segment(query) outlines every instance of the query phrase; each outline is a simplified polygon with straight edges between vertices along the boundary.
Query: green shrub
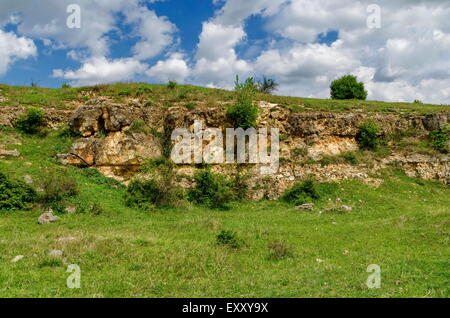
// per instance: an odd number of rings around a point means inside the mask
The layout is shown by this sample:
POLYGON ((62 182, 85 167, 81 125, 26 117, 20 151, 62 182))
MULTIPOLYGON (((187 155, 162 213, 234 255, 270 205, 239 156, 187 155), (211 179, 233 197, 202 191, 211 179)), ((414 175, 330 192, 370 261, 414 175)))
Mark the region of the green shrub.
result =
POLYGON ((26 115, 21 115, 15 124, 16 128, 24 133, 29 134, 37 134, 41 131, 45 124, 44 117, 44 113, 42 110, 34 108, 29 108, 26 115))
POLYGON ((350 151, 342 154, 342 157, 349 163, 353 165, 357 165, 358 163, 358 159, 355 153, 350 151))
POLYGON ((431 141, 431 146, 435 149, 437 150, 445 153, 449 151, 448 146, 449 139, 450 133, 450 125, 446 125, 445 127, 432 131, 429 135, 429 137, 431 141))
POLYGON ((378 149, 380 142, 379 137, 380 129, 378 125, 372 121, 367 121, 359 126, 359 131, 356 138, 360 148, 374 151, 378 149))
POLYGON ((66 83, 65 82, 62 86, 62 89, 66 89, 71 88, 71 85, 66 83))
POLYGON ((201 171, 197 171, 194 177, 196 184, 195 188, 189 191, 188 197, 193 202, 213 208, 226 209, 228 204, 233 200, 234 194, 231 188, 231 184, 224 175, 214 174, 207 170, 203 170, 201 171))
POLYGON ((252 78, 247 79, 244 84, 239 83, 238 76, 235 84, 236 102, 233 106, 229 107, 227 111, 227 115, 228 119, 232 122, 235 128, 240 128, 247 129, 252 127, 256 127, 256 123, 258 116, 258 106, 253 104, 253 100, 256 92, 256 88, 254 82, 252 78))
POLYGON ((49 267, 60 267, 64 266, 64 265, 61 259, 48 257, 46 258, 38 264, 39 269, 40 268, 49 267))
POLYGON ((150 208, 154 206, 159 207, 177 207, 183 204, 186 199, 184 190, 175 184, 175 175, 173 171, 173 163, 167 158, 163 157, 149 161, 145 164, 142 170, 143 172, 152 173, 153 178, 148 180, 134 180, 128 185, 126 196, 126 204, 129 206, 133 206, 141 208, 150 208))
POLYGON ((58 136, 64 138, 71 138, 78 137, 80 136, 79 132, 78 132, 74 130, 68 125, 64 125, 58 132, 58 136))
POLYGON ((245 242, 240 238, 238 236, 236 232, 222 230, 216 237, 217 244, 230 247, 230 248, 239 249, 245 246, 245 242))
POLYGON ((339 100, 349 99, 366 100, 367 96, 367 91, 366 91, 362 82, 358 82, 356 76, 350 75, 346 75, 332 82, 330 86, 331 94, 331 99, 341 99, 339 100))
POLYGON ((169 81, 167 85, 167 88, 170 89, 175 89, 177 86, 178 85, 176 81, 169 81))
POLYGON ((4 209, 7 210, 14 210, 25 209, 28 203, 34 202, 36 198, 36 193, 33 188, 21 181, 15 180, 10 179, 4 174, 0 172, 0 210, 4 209))
POLYGON ((157 203, 158 199, 161 194, 160 191, 159 186, 155 180, 138 180, 136 179, 131 181, 127 188, 125 199, 126 206, 133 207, 145 208, 150 205, 154 205, 157 203))
POLYGON ((262 80, 259 80, 257 84, 257 88, 260 93, 268 94, 272 94, 277 88, 279 86, 274 79, 263 76, 262 80))
POLYGON ((310 203, 320 198, 320 194, 316 181, 309 179, 301 183, 298 183, 291 188, 286 190, 281 196, 281 200, 295 205, 301 205, 306 203, 310 203))
POLYGON ((243 201, 247 199, 249 188, 249 180, 250 176, 243 171, 243 169, 239 168, 242 166, 238 166, 235 172, 232 176, 231 181, 231 185, 234 196, 234 200, 239 201, 243 201))
POLYGON ((49 204, 61 201, 65 198, 74 196, 78 194, 78 188, 76 180, 65 173, 62 172, 48 171, 45 178, 41 183, 42 188, 43 192, 40 196, 40 201, 44 203, 49 204))

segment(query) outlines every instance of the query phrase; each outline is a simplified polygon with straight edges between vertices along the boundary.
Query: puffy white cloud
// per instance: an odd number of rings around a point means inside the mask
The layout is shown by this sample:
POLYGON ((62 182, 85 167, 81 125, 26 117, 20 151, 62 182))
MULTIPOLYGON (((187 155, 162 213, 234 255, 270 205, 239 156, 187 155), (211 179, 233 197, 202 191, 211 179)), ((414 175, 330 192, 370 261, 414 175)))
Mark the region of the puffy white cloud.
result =
POLYGON ((51 40, 57 42, 59 48, 65 47, 73 49, 82 49, 87 48, 92 56, 108 56, 111 39, 111 34, 115 33, 123 37, 122 31, 118 27, 119 13, 125 15, 126 22, 134 26, 135 30, 132 35, 140 39, 133 51, 138 59, 147 59, 158 54, 172 42, 172 34, 176 29, 173 24, 163 17, 158 17, 154 11, 148 9, 144 2, 137 0, 43 0, 31 2, 27 0, 17 0, 13 1, 0 1, 0 24, 9 22, 13 16, 17 20, 19 33, 34 38, 51 40), (67 27, 67 19, 71 13, 67 13, 68 4, 76 4, 80 6, 81 12, 81 28, 72 29, 67 27))
POLYGON ((232 83, 232 79, 236 74, 247 75, 252 69, 247 61, 238 58, 234 47, 244 38, 245 34, 242 26, 231 26, 219 24, 212 21, 203 23, 203 28, 198 45, 197 56, 197 61, 193 73, 197 82, 214 87, 219 87, 230 88, 232 83))
POLYGON ((197 57, 200 59, 205 59, 213 61, 225 57, 230 57, 235 56, 235 52, 234 47, 244 38, 245 34, 242 26, 229 26, 218 24, 214 22, 204 22, 198 45, 197 57))
POLYGON ((24 37, 19 37, 13 32, 5 32, 0 29, 0 76, 4 75, 8 70, 11 64, 20 59, 26 59, 37 55, 37 49, 34 43, 31 39, 24 37))
POLYGON ((158 17, 155 12, 143 7, 139 7, 139 8, 126 11, 127 19, 128 23, 138 25, 135 31, 141 39, 133 48, 133 53, 135 54, 135 58, 142 60, 148 59, 158 55, 161 51, 172 43, 173 39, 173 34, 176 30, 175 25, 170 22, 166 17, 158 17))
MULTIPOLYGON (((449 97, 450 87, 443 85, 436 92, 430 86, 427 92, 426 83, 433 82, 445 82, 450 76, 450 60, 447 55, 450 50, 449 38, 450 34, 450 3, 434 0, 393 1, 383 0, 377 1, 381 9, 381 29, 369 29, 366 23, 369 13, 365 10, 374 1, 364 0, 356 2, 348 0, 326 0, 318 2, 313 0, 293 0, 269 19, 268 30, 294 41, 293 47, 299 45, 294 42, 306 43, 314 42, 319 34, 338 29, 341 44, 338 50, 345 54, 349 52, 358 62, 354 68, 348 66, 347 73, 358 74, 362 69, 371 70, 372 75, 365 74, 365 81, 369 94, 368 99, 413 101, 417 97, 427 102, 450 103, 449 97)), ((311 70, 314 80, 324 77, 319 66, 311 70)), ((316 83, 315 91, 325 92, 328 83, 316 83)), ((320 48, 316 47, 319 59, 327 60, 326 56, 320 54, 320 48)), ((337 60, 331 68, 339 70, 341 61, 337 60)), ((282 48, 284 52, 293 48, 282 48)), ((299 87, 304 85, 299 82, 299 87)))
POLYGON ((351 51, 342 49, 342 41, 338 41, 329 46, 322 44, 298 44, 287 50, 281 50, 275 49, 264 51, 257 59, 255 65, 255 70, 260 74, 268 74, 275 77, 280 85, 280 93, 292 95, 312 97, 328 97, 328 93, 327 86, 334 78, 351 72, 360 66, 359 60, 352 56, 351 51))
MULTIPOLYGON (((158 16, 141 0, 41 0, 30 5, 30 0, 0 1, 0 26, 10 23, 17 24, 19 35, 34 39, 46 39, 46 50, 67 47, 69 57, 81 63, 81 68, 73 71, 56 70, 54 74, 81 84, 132 79, 135 74, 145 73, 149 77, 164 81, 174 79, 182 82, 188 80, 201 85, 230 88, 236 73, 242 77, 268 75, 280 82, 280 94, 314 97, 329 97, 329 82, 346 73, 356 74, 366 85, 370 99, 411 101, 417 98, 425 102, 450 103, 450 60, 447 55, 450 49, 450 2, 438 0, 376 0, 381 9, 381 29, 369 29, 366 23, 368 15, 367 8, 373 0, 255 0, 251 1, 233 0, 211 0, 217 5, 221 5, 212 18, 204 22, 195 55, 186 57, 179 54, 166 55, 149 69, 142 61, 159 55, 165 51, 178 52, 175 25, 166 18, 158 16), (108 59, 111 40, 119 38, 134 39, 138 42, 131 46, 128 58, 108 59), (266 33, 266 38, 256 46, 246 35, 246 20, 253 15, 260 15, 261 27, 266 33), (71 30, 66 27, 66 8, 69 3, 79 3, 82 9, 82 28, 71 30), (339 40, 330 45, 317 43, 318 36, 332 30, 339 31, 339 40), (125 34, 119 27, 123 24, 130 24, 132 32, 125 34), (238 51, 243 47, 251 48, 252 54, 238 51), (91 69, 101 70, 100 75, 91 69)), ((0 72, 21 55, 4 52, 0 56, 0 72)))
POLYGON ((162 61, 158 61, 157 64, 150 68, 146 73, 149 77, 157 79, 161 81, 166 82, 173 80, 179 83, 184 83, 186 79, 190 74, 190 70, 186 62, 183 58, 182 54, 175 53, 170 56, 167 60, 162 61))
POLYGON ((137 74, 143 73, 148 69, 147 65, 133 59, 128 58, 109 60, 104 57, 94 57, 89 59, 77 70, 65 70, 57 69, 53 71, 53 77, 63 78, 70 81, 70 84, 74 86, 80 86, 111 83, 122 81, 131 80, 137 74))

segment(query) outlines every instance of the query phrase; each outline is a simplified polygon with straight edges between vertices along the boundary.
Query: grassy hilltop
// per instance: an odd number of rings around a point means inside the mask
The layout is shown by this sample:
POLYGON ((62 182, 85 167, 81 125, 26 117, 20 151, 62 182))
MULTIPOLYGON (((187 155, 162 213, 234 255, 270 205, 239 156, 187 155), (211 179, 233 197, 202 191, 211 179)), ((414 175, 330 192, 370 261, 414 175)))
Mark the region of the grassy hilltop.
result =
MULTIPOLYGON (((30 176, 36 189, 53 172, 61 172, 77 183, 77 194, 63 198, 59 205, 77 207, 77 214, 54 211, 61 218, 53 224, 39 225, 36 220, 46 209, 40 202, 22 210, 0 210, 0 297, 315 297, 450 297, 449 235, 450 189, 441 183, 410 178, 393 168, 380 171, 378 177, 385 181, 377 188, 355 180, 344 181, 336 185, 335 190, 320 198, 312 211, 302 211, 282 201, 234 202, 229 210, 210 209, 189 203, 179 208, 140 209, 127 206, 124 199, 126 187, 91 170, 61 165, 55 156, 68 151, 75 138, 63 133, 62 128, 43 136, 26 135, 13 128, 0 127, 0 145, 20 152, 21 156, 0 158, 0 171, 13 180, 24 180, 24 176, 30 176), (366 286, 367 266, 377 263, 381 268, 381 289, 370 289, 366 286), (78 264, 81 269, 81 289, 69 289, 66 285, 68 264, 78 264), (221 231, 231 232, 237 245, 218 240, 221 231), (56 249, 63 251, 62 259, 49 257, 49 252, 56 249), (352 211, 343 211, 329 207, 343 204, 353 207, 352 211), (25 256, 19 262, 10 262, 17 255, 25 256)), ((40 88, 0 86, 0 95, 8 100, 0 102, 0 107, 20 105, 65 109, 71 107, 70 101, 86 101, 90 98, 85 92, 94 90, 119 102, 131 96, 165 107, 175 104, 218 104, 232 102, 233 92, 189 86, 177 86, 174 90, 162 85, 118 84, 91 88, 46 89, 40 88)), ((374 102, 321 100, 263 95, 258 95, 258 99, 291 107, 295 111, 324 110, 333 111, 363 109, 367 111, 436 112, 448 110, 448 106, 374 102)))
MULTIPOLYGON (((89 93, 99 96, 107 96, 118 102, 122 102, 128 98, 137 98, 151 105, 158 105, 164 107, 169 107, 175 104, 186 105, 192 107, 199 105, 215 106, 232 102, 234 98, 234 92, 226 90, 209 88, 187 85, 178 85, 172 89, 166 85, 144 84, 139 83, 125 84, 120 83, 111 85, 99 85, 92 87, 54 89, 34 87, 14 87, 0 84, 0 94, 7 99, 3 103, 0 99, 0 106, 17 106, 50 107, 58 109, 65 109, 73 107, 70 103, 74 101, 82 103, 90 100, 89 93)), ((264 94, 257 94, 255 99, 278 104, 294 111, 345 111, 360 110, 378 112, 397 112, 408 113, 412 112, 425 113, 433 113, 450 110, 448 105, 439 105, 408 103, 396 103, 373 101, 343 100, 318 99, 280 96, 264 94)))

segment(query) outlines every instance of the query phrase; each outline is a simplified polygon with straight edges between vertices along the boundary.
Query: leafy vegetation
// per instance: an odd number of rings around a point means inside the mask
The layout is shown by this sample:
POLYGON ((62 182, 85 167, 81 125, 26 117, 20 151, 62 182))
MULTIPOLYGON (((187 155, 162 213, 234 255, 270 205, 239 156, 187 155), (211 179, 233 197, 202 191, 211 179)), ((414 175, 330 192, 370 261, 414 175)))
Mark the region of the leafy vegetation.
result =
POLYGON ((366 91, 362 82, 358 82, 356 76, 350 75, 346 75, 332 82, 330 86, 331 94, 331 98, 341 100, 351 99, 362 100, 366 100, 367 96, 367 91, 366 91))
POLYGON ((258 116, 258 106, 253 103, 254 98, 256 93, 256 87, 253 78, 249 78, 243 83, 238 82, 240 77, 236 76, 235 86, 236 98, 236 103, 227 109, 227 115, 230 120, 235 128, 241 128, 246 129, 256 127, 256 123, 258 116))
POLYGON ((274 79, 263 76, 263 78, 256 84, 258 92, 265 94, 271 94, 275 91, 276 91, 279 85, 274 79))
POLYGON ((44 192, 41 194, 39 199, 43 202, 49 204, 57 202, 62 200, 67 197, 71 197, 78 194, 78 188, 76 180, 72 177, 67 174, 54 169, 50 170, 46 170, 46 176, 41 182, 41 186, 44 192))
POLYGON ((450 125, 446 125, 445 127, 435 130, 430 133, 429 138, 430 138, 432 147, 437 150, 445 153, 449 152, 450 129, 450 125))
POLYGON ((219 174, 215 174, 208 170, 200 170, 202 171, 197 171, 194 177, 196 185, 188 194, 189 198, 192 202, 212 208, 219 209, 225 209, 229 208, 229 203, 233 201, 234 195, 232 190, 230 181, 224 176, 219 174))
POLYGON ((167 85, 168 88, 173 90, 174 89, 176 88, 178 84, 176 83, 178 82, 173 81, 169 81, 169 83, 167 85))
POLYGON ((45 123, 44 118, 44 113, 42 110, 34 108, 28 108, 26 114, 19 117, 15 124, 16 128, 24 133, 29 134, 37 134, 42 130, 45 123))
POLYGON ((4 174, 0 172, 0 209, 11 210, 26 209, 28 203, 33 202, 36 198, 36 193, 33 188, 21 181, 15 180, 10 179, 4 174))
POLYGON ((245 247, 245 242, 240 238, 238 236, 236 232, 230 231, 222 230, 217 236, 216 240, 218 245, 222 245, 227 246, 234 249, 238 249, 243 247, 244 245, 245 247))
POLYGON ((311 179, 309 179, 303 182, 298 183, 291 188, 286 190, 281 197, 281 200, 292 204, 299 205, 312 202, 317 200, 321 197, 315 181, 311 179))
POLYGON ((136 179, 131 181, 127 188, 125 199, 127 206, 132 207, 137 207, 149 210, 151 210, 153 206, 158 207, 176 207, 182 205, 186 198, 185 195, 184 190, 175 184, 175 176, 173 170, 173 163, 168 159, 163 157, 148 161, 141 171, 149 173, 152 175, 152 179, 144 180, 136 179))
POLYGON ((373 150, 377 150, 380 144, 379 133, 380 135, 380 127, 373 121, 370 120, 363 123, 359 126, 359 131, 356 138, 360 148, 363 149, 373 150))

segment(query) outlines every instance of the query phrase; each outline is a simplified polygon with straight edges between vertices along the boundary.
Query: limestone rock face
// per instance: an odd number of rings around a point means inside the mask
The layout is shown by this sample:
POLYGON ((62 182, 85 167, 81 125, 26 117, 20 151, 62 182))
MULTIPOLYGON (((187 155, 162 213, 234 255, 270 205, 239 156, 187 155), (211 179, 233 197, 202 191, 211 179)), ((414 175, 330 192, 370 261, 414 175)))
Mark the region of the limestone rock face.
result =
POLYGON ((70 119, 70 125, 73 130, 79 132, 82 137, 87 137, 91 136, 100 131, 100 127, 99 123, 103 113, 101 108, 94 106, 80 106, 70 119))
POLYGON ((159 140, 152 135, 141 133, 128 134, 123 132, 114 132, 103 138, 96 138, 92 137, 80 139, 73 144, 70 154, 61 155, 60 158, 67 164, 83 167, 84 166, 124 166, 141 165, 145 159, 155 158, 161 156, 161 148, 159 140))
POLYGON ((80 133, 81 136, 88 137, 93 135, 101 131, 108 132, 114 132, 119 131, 132 124, 132 120, 124 105, 118 105, 100 106, 93 105, 95 106, 82 106, 77 109, 70 119, 70 125, 73 130, 80 133))
MULTIPOLYGON (((327 156, 338 156, 358 149, 356 138, 360 124, 369 119, 375 121, 382 129, 382 134, 388 136, 413 128, 416 134, 413 138, 424 138, 433 130, 442 127, 450 121, 450 114, 444 113, 423 115, 419 114, 353 112, 329 112, 307 111, 295 112, 276 104, 261 102, 259 106, 258 128, 279 128, 280 134, 280 168, 276 174, 265 176, 259 174, 261 165, 249 165, 244 168, 250 177, 250 183, 253 187, 249 196, 256 200, 264 198, 271 199, 277 198, 283 191, 299 181, 312 176, 320 182, 333 182, 353 178, 360 179, 372 186, 379 186, 383 180, 373 176, 380 169, 388 167, 394 163, 411 176, 450 183, 450 172, 448 156, 420 155, 409 153, 396 153, 384 158, 356 164, 344 162, 321 165, 318 161, 327 156)), ((70 153, 58 156, 64 163, 82 167, 94 167, 107 176, 126 182, 138 174, 141 166, 148 159, 160 157, 170 146, 168 139, 175 128, 185 128, 192 133, 195 120, 201 121, 203 128, 218 128, 222 130, 231 126, 227 119, 225 106, 189 108, 176 106, 168 108, 113 104, 107 100, 92 105, 79 107, 73 114, 70 120, 70 126, 82 136, 73 145, 70 153)), ((190 165, 178 165, 177 174, 183 177, 179 184, 185 188, 192 187, 194 182, 192 177, 197 169, 190 165)), ((213 171, 227 175, 234 173, 233 165, 218 164, 213 166, 213 171)))
POLYGON ((38 223, 42 225, 45 224, 49 224, 54 222, 59 218, 56 216, 52 214, 54 213, 48 212, 43 214, 38 218, 38 223))
POLYGON ((100 166, 116 166, 139 165, 146 159, 156 158, 161 156, 161 148, 159 140, 151 134, 139 133, 132 133, 128 134, 123 132, 116 132, 110 134, 101 141, 98 144, 95 157, 95 165, 100 166))

